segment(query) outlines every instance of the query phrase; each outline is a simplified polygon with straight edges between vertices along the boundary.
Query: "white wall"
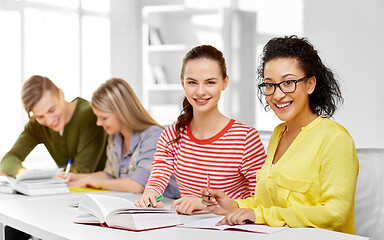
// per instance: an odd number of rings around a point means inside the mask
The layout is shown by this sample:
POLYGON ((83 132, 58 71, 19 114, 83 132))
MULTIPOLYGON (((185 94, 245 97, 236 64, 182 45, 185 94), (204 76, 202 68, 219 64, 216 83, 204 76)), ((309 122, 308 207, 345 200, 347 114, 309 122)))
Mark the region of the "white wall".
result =
POLYGON ((335 71, 340 79, 343 94, 345 102, 335 115, 335 120, 345 126, 354 139, 356 147, 384 147, 383 141, 384 129, 380 126, 383 115, 382 107, 383 75, 382 70, 384 66, 384 5, 382 0, 344 0, 340 1, 326 0, 319 1, 315 0, 306 0, 304 7, 304 33, 319 51, 320 55, 326 64, 335 71))
MULTIPOLYGON (((356 147, 384 147, 383 141, 381 139, 384 134, 384 129, 380 128, 381 120, 384 114, 381 110, 381 89, 384 89, 383 76, 380 71, 384 66, 384 0, 336 0, 307 0, 295 1, 297 9, 280 12, 287 7, 281 1, 247 0, 241 0, 240 3, 258 14, 257 27, 259 40, 255 44, 264 43, 272 37, 292 34, 307 37, 319 51, 320 56, 329 67, 337 73, 341 83, 341 88, 345 101, 333 118, 348 129, 355 141, 356 147), (297 16, 302 22, 288 17, 292 15, 297 16)), ((140 98, 141 95, 141 7, 154 4, 183 4, 184 0, 163 0, 159 1, 147 0, 143 1, 135 0, 111 0, 111 25, 112 58, 111 71, 113 77, 121 77, 129 81, 140 98)), ((256 119, 255 127, 262 126, 260 119, 256 119)), ((268 114, 268 123, 275 118, 272 114, 268 114)), ((242 107, 240 111, 246 111, 242 107)))
POLYGON ((111 13, 110 17, 111 21, 111 77, 121 78, 127 81, 138 95, 140 98, 141 88, 141 32, 140 28, 141 26, 141 9, 137 1, 138 0, 111 0, 111 13))
MULTIPOLYGON (((258 16, 256 20, 258 34, 256 42, 258 49, 272 37, 291 34, 296 34, 308 37, 319 51, 321 56, 328 66, 335 70, 341 80, 342 90, 345 100, 344 104, 335 115, 335 119, 347 128, 353 137, 357 147, 379 147, 384 148, 383 140, 384 130, 381 126, 381 120, 384 116, 381 104, 382 89, 384 90, 383 75, 381 71, 384 67, 384 0, 340 0, 336 1, 328 0, 292 0, 288 2, 279 0, 238 0, 240 6, 250 11, 255 11, 258 16)), ((141 73, 141 8, 146 5, 159 4, 180 4, 197 1, 171 0, 111 0, 111 64, 104 66, 108 71, 111 66, 111 77, 120 77, 128 81, 140 97, 142 92, 141 73)), ((8 66, 12 64, 17 67, 0 70, 4 79, 0 81, 7 86, 7 94, 0 91, 3 100, 3 112, 9 113, 1 121, 6 139, 2 144, 4 151, 9 149, 22 129, 22 115, 25 121, 25 113, 21 106, 20 93, 22 75, 21 64, 12 59, 22 55, 18 52, 20 42, 19 30, 7 32, 10 38, 0 40, 0 49, 11 49, 12 54, 0 57, 0 62, 4 62, 8 66)), ((21 23, 14 11, 9 12, 1 11, 0 18, 6 21, 5 25, 0 23, 0 29, 17 29, 21 23)), ((0 9, 14 9, 15 2, 0 0, 0 9)), ((67 90, 67 95, 78 95, 77 90, 71 92, 67 90)), ((199 4, 208 4, 216 1, 204 0, 199 4)), ((262 117, 267 122, 273 122, 272 119, 262 117)), ((239 113, 247 111, 244 107, 239 113)), ((260 119, 256 119, 256 128, 258 123, 260 119)), ((106 77, 99 77, 104 81, 106 77)))

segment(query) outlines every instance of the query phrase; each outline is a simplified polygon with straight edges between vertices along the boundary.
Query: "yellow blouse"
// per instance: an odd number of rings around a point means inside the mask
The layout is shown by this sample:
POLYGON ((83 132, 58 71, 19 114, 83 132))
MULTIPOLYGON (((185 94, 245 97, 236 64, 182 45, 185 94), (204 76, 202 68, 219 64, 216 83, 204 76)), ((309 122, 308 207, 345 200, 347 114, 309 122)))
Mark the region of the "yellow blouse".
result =
POLYGON ((302 130, 278 162, 271 168, 274 155, 282 135, 286 127, 285 123, 278 125, 272 134, 269 144, 267 158, 264 165, 256 174, 257 182, 254 196, 249 198, 236 200, 240 208, 251 208, 255 211, 256 224, 267 224, 271 226, 310 227, 316 227, 350 233, 354 233, 354 196, 358 170, 358 160, 353 140, 345 128, 331 120, 320 116, 306 126, 302 130))

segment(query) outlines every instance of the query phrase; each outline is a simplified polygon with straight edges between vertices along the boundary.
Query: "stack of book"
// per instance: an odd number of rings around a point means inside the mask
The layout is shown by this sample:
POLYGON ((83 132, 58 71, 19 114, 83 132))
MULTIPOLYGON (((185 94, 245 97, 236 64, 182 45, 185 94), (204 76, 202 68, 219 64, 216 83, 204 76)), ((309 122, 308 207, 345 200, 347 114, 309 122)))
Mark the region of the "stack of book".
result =
POLYGON ((17 178, 10 177, 6 177, 2 176, 0 179, 0 192, 5 193, 19 193, 24 194, 30 196, 34 196, 47 195, 68 193, 70 192, 65 180, 56 177, 61 173, 62 169, 28 169, 17 178))
POLYGON ((13 181, 11 177, 4 176, 0 176, 0 193, 13 193, 14 191, 14 190, 11 185, 12 180, 13 181))

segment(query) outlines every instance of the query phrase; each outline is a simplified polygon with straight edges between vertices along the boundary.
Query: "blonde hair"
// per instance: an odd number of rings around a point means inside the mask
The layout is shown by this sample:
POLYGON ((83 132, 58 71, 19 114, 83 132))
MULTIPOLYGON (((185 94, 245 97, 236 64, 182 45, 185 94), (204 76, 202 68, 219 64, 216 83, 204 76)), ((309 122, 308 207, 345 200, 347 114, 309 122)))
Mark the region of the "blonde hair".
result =
POLYGON ((23 105, 28 115, 29 119, 33 121, 34 119, 32 115, 31 116, 31 112, 34 107, 40 100, 46 91, 50 91, 53 96, 59 96, 60 91, 58 87, 48 78, 43 76, 35 75, 33 75, 25 82, 22 88, 21 95, 23 105))
POLYGON ((116 113, 122 123, 131 129, 141 131, 146 129, 151 126, 155 125, 163 127, 155 121, 145 109, 142 105, 138 99, 136 95, 128 83, 122 79, 116 78, 112 78, 103 83, 99 88, 94 91, 91 102, 91 106, 94 108, 104 112, 112 112, 116 113))

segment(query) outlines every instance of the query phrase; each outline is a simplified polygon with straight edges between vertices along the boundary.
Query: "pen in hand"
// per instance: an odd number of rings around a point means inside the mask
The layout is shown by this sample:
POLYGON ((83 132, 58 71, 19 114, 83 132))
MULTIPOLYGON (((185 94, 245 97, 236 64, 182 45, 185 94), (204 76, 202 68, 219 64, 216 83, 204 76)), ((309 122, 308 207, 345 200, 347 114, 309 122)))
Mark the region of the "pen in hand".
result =
POLYGON ((64 176, 64 178, 66 178, 70 170, 72 163, 72 159, 69 159, 66 169, 64 176))
MULTIPOLYGON (((163 197, 163 195, 160 195, 156 198, 156 202, 159 202, 163 197)), ((148 207, 152 207, 153 205, 154 204, 150 203, 149 202, 148 207)))

